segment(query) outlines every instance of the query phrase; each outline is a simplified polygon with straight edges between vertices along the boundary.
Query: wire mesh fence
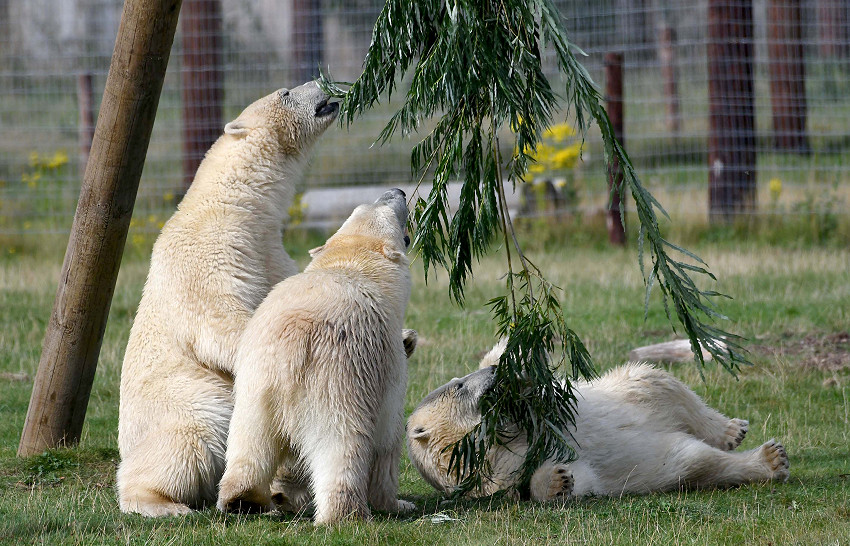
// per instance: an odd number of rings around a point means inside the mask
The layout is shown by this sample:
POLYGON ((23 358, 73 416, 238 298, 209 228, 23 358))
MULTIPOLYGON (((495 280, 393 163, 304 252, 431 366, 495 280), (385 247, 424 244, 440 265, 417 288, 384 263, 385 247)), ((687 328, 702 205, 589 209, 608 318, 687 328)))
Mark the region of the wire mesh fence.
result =
MULTIPOLYGON (((850 7, 844 0, 701 0, 674 2, 655 0, 558 1, 571 40, 586 53, 585 65, 602 90, 606 87, 604 59, 607 53, 622 53, 623 127, 626 147, 643 180, 671 213, 706 219, 713 210, 738 214, 848 214, 850 163, 845 159, 850 141, 850 7)), ((333 78, 352 81, 358 74, 381 3, 370 0, 185 0, 136 204, 134 229, 156 231, 176 205, 206 147, 244 106, 277 88, 294 86, 316 75, 318 66, 328 67, 333 78)), ((0 235, 65 233, 69 230, 121 11, 121 0, 0 0, 0 235)), ((306 192, 371 185, 402 185, 414 182, 408 165, 412 140, 397 139, 385 146, 372 145, 393 110, 391 102, 371 111, 349 128, 330 129, 319 145, 302 187, 306 192)), ((608 193, 599 135, 593 131, 584 138, 580 156, 574 152, 583 139, 558 125, 550 136, 556 137, 527 182, 524 213, 551 213, 551 203, 564 212, 605 207, 608 193)), ((555 85, 559 84, 554 58, 545 57, 555 85)))

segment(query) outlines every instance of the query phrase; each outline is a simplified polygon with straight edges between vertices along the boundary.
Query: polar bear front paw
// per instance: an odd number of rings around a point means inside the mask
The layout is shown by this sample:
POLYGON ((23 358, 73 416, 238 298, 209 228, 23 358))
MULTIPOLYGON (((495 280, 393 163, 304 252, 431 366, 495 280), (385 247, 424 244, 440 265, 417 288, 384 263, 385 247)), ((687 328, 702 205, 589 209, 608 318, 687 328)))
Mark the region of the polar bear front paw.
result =
POLYGON ((748 431, 749 422, 742 419, 733 418, 728 422, 723 443, 724 448, 730 451, 736 449, 743 441, 748 431))
POLYGON ((790 463, 783 445, 774 439, 771 439, 761 446, 761 454, 764 461, 767 465, 769 469, 770 475, 769 479, 783 482, 788 480, 790 472, 789 473, 790 463))
POLYGON ((548 493, 548 498, 552 500, 556 499, 569 497, 573 491, 575 483, 574 477, 571 471, 567 465, 559 464, 554 467, 548 493))
POLYGON ((399 513, 407 513, 416 510, 416 506, 414 503, 400 499, 398 499, 398 506, 396 512, 399 513))
POLYGON ((555 464, 551 463, 547 463, 536 471, 532 477, 530 485, 532 499, 539 502, 543 502, 565 498, 571 496, 573 492, 575 484, 574 476, 568 465, 559 463, 555 464))

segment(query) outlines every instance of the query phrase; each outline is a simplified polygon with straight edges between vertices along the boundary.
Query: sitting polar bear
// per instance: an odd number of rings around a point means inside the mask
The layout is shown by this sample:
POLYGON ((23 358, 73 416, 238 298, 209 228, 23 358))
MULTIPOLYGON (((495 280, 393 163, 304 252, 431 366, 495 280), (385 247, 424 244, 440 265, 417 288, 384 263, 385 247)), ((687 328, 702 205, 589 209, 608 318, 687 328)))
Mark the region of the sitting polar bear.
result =
POLYGON ((237 352, 233 416, 228 437, 225 472, 220 484, 218 506, 221 511, 271 509, 270 484, 280 464, 303 472, 302 481, 309 483, 315 505, 315 522, 328 524, 346 517, 369 517, 368 501, 377 510, 394 511, 413 508, 412 504, 397 499, 399 466, 403 429, 403 406, 407 377, 405 348, 399 336, 411 288, 405 229, 408 212, 403 191, 389 190, 373 204, 359 206, 326 244, 311 252, 313 259, 304 272, 279 283, 261 304, 245 330, 237 352))
POLYGON ((224 127, 224 133, 207 153, 186 196, 162 230, 154 246, 149 273, 127 345, 121 375, 118 441, 121 459, 116 479, 121 511, 153 516, 182 514, 216 500, 216 486, 224 469, 225 444, 232 406, 233 361, 239 337, 256 308, 274 285, 298 270, 282 246, 281 227, 295 190, 295 184, 315 141, 335 119, 338 107, 312 82, 290 90, 281 89, 253 103, 224 127))
MULTIPOLYGON (((543 501, 572 496, 644 493, 687 487, 731 486, 754 481, 770 480, 785 481, 789 475, 789 461, 782 445, 773 439, 751 451, 735 452, 747 432, 748 422, 740 419, 730 419, 708 406, 692 391, 669 373, 644 364, 629 363, 590 383, 579 381, 574 384, 577 399, 576 426, 573 435, 577 461, 565 464, 549 460, 535 471, 530 481, 530 495, 533 500, 543 501)), ((409 456, 424 479, 438 490, 449 494, 459 483, 455 474, 447 472, 451 451, 444 449, 460 439, 480 422, 479 400, 494 384, 494 367, 504 349, 504 340, 483 358, 479 370, 436 389, 421 402, 409 419, 407 429, 409 456)), ((492 473, 474 495, 483 496, 517 486, 518 470, 524 460, 526 445, 521 435, 503 446, 495 446, 488 455, 492 473)))

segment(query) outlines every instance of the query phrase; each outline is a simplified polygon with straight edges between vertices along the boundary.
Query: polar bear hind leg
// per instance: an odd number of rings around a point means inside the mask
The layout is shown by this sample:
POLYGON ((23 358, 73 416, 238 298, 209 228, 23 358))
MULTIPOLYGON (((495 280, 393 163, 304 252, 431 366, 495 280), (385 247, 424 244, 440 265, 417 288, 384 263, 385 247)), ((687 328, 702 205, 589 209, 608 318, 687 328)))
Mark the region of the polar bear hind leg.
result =
POLYGON ((191 512, 191 507, 200 507, 215 500, 215 485, 224 470, 224 432, 218 437, 214 434, 203 437, 186 438, 185 432, 190 429, 183 423, 169 436, 167 429, 159 429, 156 437, 147 437, 122 461, 117 474, 117 481, 120 507, 123 512, 137 513, 150 517, 182 515, 191 512), (191 449, 177 449, 176 446, 191 446, 191 449))
POLYGON ((669 478, 677 475, 681 485, 686 485, 694 487, 733 486, 753 482, 773 480, 784 481, 788 478, 789 462, 784 447, 775 440, 770 440, 758 448, 742 452, 723 451, 692 438, 685 437, 670 450, 670 455, 664 465, 669 478))
MULTIPOLYGON (((312 485, 315 508, 314 520, 316 524, 331 524, 347 518, 366 519, 370 517, 367 499, 369 480, 370 464, 374 457, 370 434, 345 431, 319 424, 312 430, 315 434, 314 441, 304 446, 302 455, 309 469, 312 485)), ((369 429, 368 423, 362 423, 369 429)))
POLYGON ((731 419, 709 406, 685 384, 668 372, 646 365, 636 365, 632 364, 612 373, 622 373, 625 377, 621 376, 613 392, 620 391, 628 401, 650 407, 659 418, 670 423, 674 429, 686 432, 713 447, 723 450, 733 450, 741 444, 748 430, 748 421, 740 419, 731 419))

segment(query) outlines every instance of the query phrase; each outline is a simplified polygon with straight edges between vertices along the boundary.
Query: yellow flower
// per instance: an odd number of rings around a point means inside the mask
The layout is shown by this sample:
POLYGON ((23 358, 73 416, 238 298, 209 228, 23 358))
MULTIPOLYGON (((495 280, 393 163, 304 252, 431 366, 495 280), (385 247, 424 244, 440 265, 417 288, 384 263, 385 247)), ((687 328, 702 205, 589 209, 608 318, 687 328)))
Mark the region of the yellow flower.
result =
POLYGON ((569 169, 575 166, 580 152, 580 144, 574 144, 553 154, 550 160, 555 169, 569 169))
POLYGON ((163 195, 163 199, 165 202, 169 202, 173 201, 175 196, 174 195, 172 192, 168 192, 163 195))
POLYGON ((26 230, 30 230, 32 227, 32 223, 28 221, 25 221, 23 224, 23 229, 26 230))
POLYGON ((10 255, 14 255, 16 253, 16 249, 15 247, 11 247, 8 250, 8 252, 10 255))
POLYGON ((29 165, 32 167, 37 167, 39 164, 39 156, 38 152, 34 151, 32 151, 29 155, 29 165))
POLYGON ((558 142, 566 141, 566 140, 575 135, 575 131, 568 123, 563 123, 551 126, 543 133, 543 138, 547 138, 552 139, 558 142))
POLYGON ((46 162, 45 166, 50 169, 56 169, 68 163, 69 158, 65 150, 59 150, 46 162))
POLYGON ((145 236, 141 234, 134 234, 132 237, 132 244, 135 246, 142 246, 145 242, 145 236))
POLYGON ((36 171, 32 173, 23 173, 21 178, 22 182, 26 183, 29 188, 33 189, 37 187, 37 183, 41 177, 41 172, 36 171))
POLYGON ((778 199, 781 194, 782 190, 782 183, 781 179, 777 178, 772 178, 769 182, 769 190, 773 199, 778 199))

